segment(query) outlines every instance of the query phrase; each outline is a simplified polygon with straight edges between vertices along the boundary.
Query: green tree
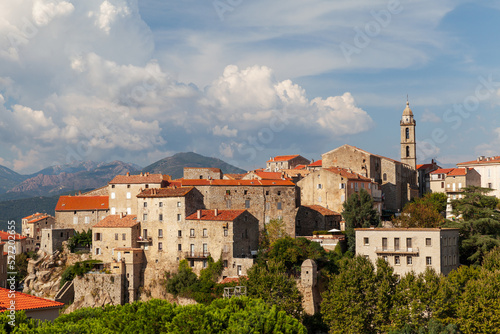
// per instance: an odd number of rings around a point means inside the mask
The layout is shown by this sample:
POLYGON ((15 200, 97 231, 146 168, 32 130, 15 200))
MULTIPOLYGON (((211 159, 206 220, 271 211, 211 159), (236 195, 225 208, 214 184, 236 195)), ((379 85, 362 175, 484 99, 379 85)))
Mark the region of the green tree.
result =
POLYGON ((260 233, 260 247, 263 251, 266 249, 277 240, 284 237, 288 236, 286 230, 286 226, 282 218, 278 219, 272 219, 267 223, 265 224, 264 228, 260 233))
POLYGON ((343 208, 342 215, 345 221, 345 232, 347 239, 348 249, 353 255, 355 252, 355 233, 354 229, 357 228, 376 226, 379 224, 380 220, 379 216, 373 205, 373 199, 365 189, 362 189, 357 193, 352 194, 343 204, 343 208))
POLYGON ((170 273, 167 273, 166 290, 175 296, 186 294, 189 290, 192 285, 198 282, 197 275, 193 272, 188 263, 187 260, 181 260, 179 263, 178 272, 170 277, 170 273))
POLYGON ((424 201, 417 201, 406 204, 400 216, 393 219, 393 224, 398 227, 405 228, 434 228, 439 227, 444 220, 443 216, 439 212, 432 204, 425 203, 424 201))
POLYGON ((274 260, 270 260, 265 263, 252 266, 247 273, 248 279, 246 282, 248 296, 255 298, 259 298, 271 305, 275 305, 280 309, 297 318, 301 318, 303 312, 302 301, 302 295, 298 289, 294 278, 289 276, 283 263, 274 260))

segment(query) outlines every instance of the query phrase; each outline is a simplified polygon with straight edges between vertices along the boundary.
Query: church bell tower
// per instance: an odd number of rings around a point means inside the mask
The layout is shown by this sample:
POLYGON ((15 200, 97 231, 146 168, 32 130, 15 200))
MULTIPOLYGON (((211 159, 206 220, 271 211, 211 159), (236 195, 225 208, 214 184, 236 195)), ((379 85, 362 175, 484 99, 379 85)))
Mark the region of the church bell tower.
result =
POLYGON ((409 106, 409 102, 407 100, 406 107, 403 112, 402 117, 400 124, 401 130, 401 162, 406 164, 410 166, 414 169, 416 169, 416 147, 415 132, 416 122, 414 119, 412 111, 409 106))

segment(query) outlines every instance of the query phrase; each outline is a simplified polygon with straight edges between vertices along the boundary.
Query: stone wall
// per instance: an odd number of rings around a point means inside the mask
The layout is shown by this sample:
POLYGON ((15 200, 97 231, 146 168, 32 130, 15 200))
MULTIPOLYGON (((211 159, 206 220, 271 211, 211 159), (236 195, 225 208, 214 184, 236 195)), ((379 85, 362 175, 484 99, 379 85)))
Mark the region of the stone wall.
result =
POLYGON ((73 229, 81 232, 90 229, 101 220, 109 215, 109 210, 81 210, 77 211, 56 211, 55 216, 56 223, 54 227, 60 229, 73 229))
POLYGON ((200 168, 184 167, 184 171, 183 176, 184 179, 221 179, 223 178, 223 174, 219 168, 200 168))
POLYGON ((86 274, 82 277, 75 277, 74 282, 75 297, 74 304, 78 305, 78 308, 87 307, 100 307, 106 305, 121 305, 124 303, 125 289, 125 284, 123 275, 115 274, 100 274, 86 274))
POLYGON ((55 250, 62 250, 63 242, 66 241, 74 235, 74 229, 42 229, 41 236, 42 234, 40 249, 48 254, 52 254, 55 250))

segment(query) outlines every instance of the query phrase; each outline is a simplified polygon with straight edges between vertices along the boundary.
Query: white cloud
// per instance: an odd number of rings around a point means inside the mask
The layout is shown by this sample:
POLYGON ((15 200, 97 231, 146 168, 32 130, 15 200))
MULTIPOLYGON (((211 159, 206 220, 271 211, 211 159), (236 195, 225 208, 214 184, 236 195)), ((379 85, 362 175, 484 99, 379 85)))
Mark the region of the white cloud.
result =
POLYGON ((95 24, 98 27, 107 34, 109 34, 111 29, 111 25, 116 21, 121 18, 125 18, 131 15, 131 11, 127 5, 126 1, 114 0, 116 1, 109 1, 105 0, 100 6, 99 13, 89 12, 89 17, 96 17, 95 24), (115 4, 111 3, 114 2, 115 4))
POLYGON ((213 129, 213 134, 216 136, 232 137, 236 137, 238 132, 236 129, 229 129, 227 125, 221 127, 218 125, 216 125, 213 129))
POLYGON ((71 14, 74 10, 74 6, 70 3, 66 1, 56 1, 36 0, 33 5, 32 14, 34 22, 39 26, 45 26, 49 24, 52 20, 60 16, 65 16, 71 14))
POLYGON ((442 119, 434 113, 429 110, 426 108, 423 113, 421 117, 421 121, 423 122, 438 123, 442 121, 442 119))

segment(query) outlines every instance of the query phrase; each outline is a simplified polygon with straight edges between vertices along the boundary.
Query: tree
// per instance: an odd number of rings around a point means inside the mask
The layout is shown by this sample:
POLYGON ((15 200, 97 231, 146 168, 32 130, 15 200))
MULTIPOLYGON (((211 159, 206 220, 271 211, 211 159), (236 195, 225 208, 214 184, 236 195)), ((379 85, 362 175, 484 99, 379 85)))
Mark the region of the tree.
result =
POLYGON ((369 227, 378 225, 380 220, 379 216, 373 205, 373 199, 365 189, 362 189, 357 193, 352 194, 343 204, 343 208, 342 215, 345 221, 345 231, 348 245, 348 249, 351 253, 355 254, 355 228, 369 227))
POLYGON ((400 216, 393 219, 393 224, 398 227, 405 228, 434 228, 439 227, 444 220, 443 217, 432 204, 425 203, 424 201, 418 201, 406 204, 400 216))
POLYGON ((286 226, 282 218, 278 219, 270 219, 269 223, 265 224, 264 229, 260 233, 260 247, 263 251, 266 249, 277 240, 284 237, 288 236, 286 230, 286 226))
POLYGON ((265 263, 252 266, 247 272, 248 280, 244 283, 247 287, 248 296, 255 298, 259 298, 271 305, 276 305, 278 309, 283 311, 297 318, 301 318, 303 312, 302 301, 302 295, 298 289, 294 278, 289 276, 283 263, 274 260, 270 260, 265 263))
POLYGON ((175 296, 184 294, 189 291, 189 287, 198 282, 197 276, 192 270, 189 266, 187 260, 181 260, 179 263, 178 272, 172 276, 168 273, 167 274, 166 290, 175 296))
POLYGON ((445 224, 446 227, 455 227, 460 228, 461 245, 460 248, 460 262, 464 264, 480 264, 485 254, 495 247, 500 246, 500 214, 496 209, 498 202, 497 197, 486 195, 492 190, 487 188, 473 187, 463 188, 463 197, 452 201, 453 213, 460 219, 445 224))

